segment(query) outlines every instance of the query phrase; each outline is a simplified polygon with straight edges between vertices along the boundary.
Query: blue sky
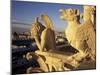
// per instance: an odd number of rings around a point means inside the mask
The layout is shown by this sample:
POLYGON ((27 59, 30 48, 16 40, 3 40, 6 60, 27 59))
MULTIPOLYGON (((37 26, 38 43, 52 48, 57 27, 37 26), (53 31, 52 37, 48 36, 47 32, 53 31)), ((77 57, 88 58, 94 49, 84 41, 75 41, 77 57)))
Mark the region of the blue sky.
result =
MULTIPOLYGON (((81 5, 65 4, 52 3, 48 3, 34 2, 20 1, 12 1, 12 9, 11 13, 12 11, 11 17, 12 15, 11 19, 12 17, 12 21, 20 22, 26 24, 30 26, 33 21, 35 18, 36 17, 41 15, 42 14, 48 14, 53 21, 55 29, 56 30, 60 30, 60 31, 64 30, 67 25, 66 22, 61 20, 60 17, 61 13, 60 15, 59 9, 66 8, 76 8, 80 10, 80 12, 83 12, 83 6, 81 5)), ((25 24, 24 26, 26 26, 25 24)))

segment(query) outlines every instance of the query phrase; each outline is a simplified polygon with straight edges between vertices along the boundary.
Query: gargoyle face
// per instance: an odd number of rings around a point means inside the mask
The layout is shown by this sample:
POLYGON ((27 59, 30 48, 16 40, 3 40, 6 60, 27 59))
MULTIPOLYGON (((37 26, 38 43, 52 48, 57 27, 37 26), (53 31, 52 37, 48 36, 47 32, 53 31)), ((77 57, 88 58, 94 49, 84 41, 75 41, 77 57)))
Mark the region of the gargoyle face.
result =
POLYGON ((72 21, 78 16, 80 15, 79 10, 77 9, 61 9, 60 11, 62 15, 60 18, 63 20, 72 21))
POLYGON ((46 28, 42 25, 42 23, 38 21, 38 17, 36 20, 32 25, 31 32, 31 34, 34 38, 34 36, 38 36, 41 35, 42 31, 46 28))
POLYGON ((38 25, 38 23, 33 23, 32 26, 31 30, 31 34, 34 38, 34 36, 38 36, 38 35, 40 28, 38 25))

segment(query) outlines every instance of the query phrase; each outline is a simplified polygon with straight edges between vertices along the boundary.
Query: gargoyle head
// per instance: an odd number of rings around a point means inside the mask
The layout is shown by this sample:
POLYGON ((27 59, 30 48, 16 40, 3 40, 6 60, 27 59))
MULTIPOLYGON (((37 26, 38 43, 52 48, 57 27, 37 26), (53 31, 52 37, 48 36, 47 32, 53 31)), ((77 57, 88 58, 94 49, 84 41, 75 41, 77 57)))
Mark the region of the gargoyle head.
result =
POLYGON ((43 23, 39 22, 38 17, 34 20, 36 21, 32 24, 31 33, 32 36, 39 36, 39 33, 41 36, 42 31, 46 28, 41 24, 43 23))
POLYGON ((80 13, 78 9, 73 9, 69 8, 71 9, 61 9, 59 10, 61 13, 62 14, 60 18, 63 20, 72 21, 73 21, 73 20, 78 18, 79 15, 80 17, 80 13))

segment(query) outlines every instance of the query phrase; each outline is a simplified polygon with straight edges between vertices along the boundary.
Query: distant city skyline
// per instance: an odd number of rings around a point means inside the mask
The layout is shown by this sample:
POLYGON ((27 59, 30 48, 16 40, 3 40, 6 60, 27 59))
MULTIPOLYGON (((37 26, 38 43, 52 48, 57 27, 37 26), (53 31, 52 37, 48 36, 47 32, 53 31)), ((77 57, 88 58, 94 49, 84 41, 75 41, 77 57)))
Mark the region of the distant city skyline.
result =
POLYGON ((33 2, 32 0, 32 2, 24 1, 12 1, 12 3, 11 8, 12 6, 11 15, 12 23, 12 27, 14 27, 18 26, 16 27, 20 26, 18 27, 30 28, 31 25, 36 17, 38 17, 42 14, 48 14, 49 16, 52 20, 54 24, 54 27, 56 31, 64 31, 67 25, 67 24, 66 22, 61 20, 60 17, 61 15, 59 11, 60 9, 64 8, 68 9, 66 8, 75 8, 80 10, 80 13, 84 12, 83 11, 83 5, 66 4, 52 3, 37 2, 33 2))

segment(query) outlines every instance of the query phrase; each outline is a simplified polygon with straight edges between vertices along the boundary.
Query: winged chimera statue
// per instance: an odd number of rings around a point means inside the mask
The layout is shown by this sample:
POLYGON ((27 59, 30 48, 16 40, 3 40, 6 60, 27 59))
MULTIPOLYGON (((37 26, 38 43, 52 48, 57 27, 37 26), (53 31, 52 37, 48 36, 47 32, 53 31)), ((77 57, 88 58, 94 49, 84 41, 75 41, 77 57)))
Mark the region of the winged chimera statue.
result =
POLYGON ((55 50, 56 48, 55 35, 53 28, 53 23, 51 19, 48 15, 44 14, 42 14, 41 17, 41 21, 43 21, 45 26, 44 26, 38 21, 38 17, 36 22, 32 24, 32 29, 31 30, 33 38, 34 37, 40 51, 49 50, 55 50), (41 42, 39 40, 40 38, 41 42), (40 37, 39 35, 40 33, 40 37))
POLYGON ((76 48, 79 52, 79 54, 76 54, 72 57, 75 57, 76 60, 80 60, 85 57, 87 56, 94 60, 95 60, 95 54, 96 56, 95 52, 96 48, 95 47, 96 40, 95 39, 96 35, 95 37, 95 31, 93 25, 94 27, 94 22, 95 18, 94 20, 95 17, 93 17, 93 12, 95 7, 91 6, 84 6, 84 11, 83 18, 84 22, 82 23, 80 23, 80 13, 78 9, 61 9, 60 11, 62 15, 61 18, 62 19, 66 21, 67 21, 68 25, 66 29, 65 28, 65 33, 66 37, 68 40, 68 41, 72 47, 76 48))

